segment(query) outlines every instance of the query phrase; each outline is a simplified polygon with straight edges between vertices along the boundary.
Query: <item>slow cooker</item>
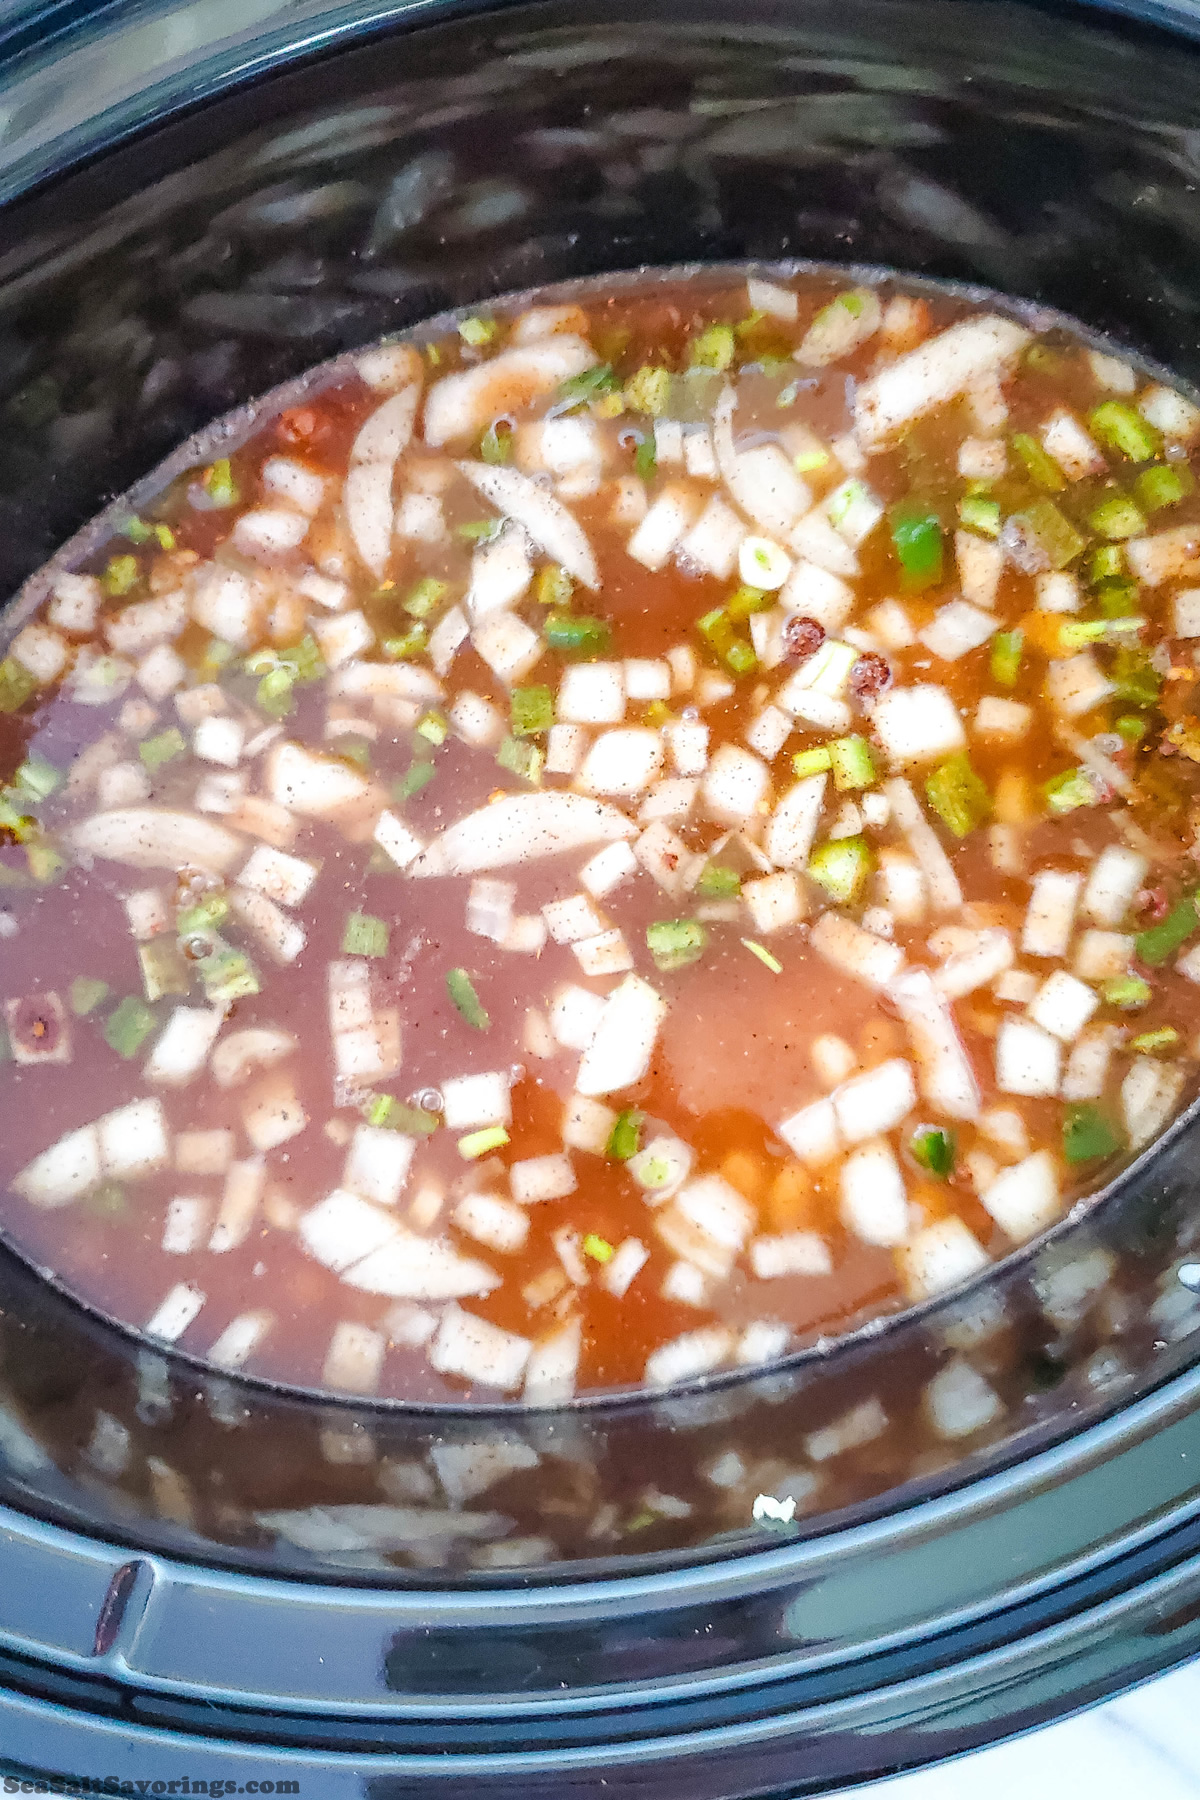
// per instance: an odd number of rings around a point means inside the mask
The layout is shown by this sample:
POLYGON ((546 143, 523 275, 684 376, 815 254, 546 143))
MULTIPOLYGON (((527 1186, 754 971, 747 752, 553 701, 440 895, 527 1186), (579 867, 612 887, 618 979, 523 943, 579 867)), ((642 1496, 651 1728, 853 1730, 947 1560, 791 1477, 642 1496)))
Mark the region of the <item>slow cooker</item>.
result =
MULTIPOLYGON (((356 1404, 225 1375, 118 1330, 0 1248, 0 1756, 13 1792, 278 1793, 402 1800, 457 1794, 735 1800, 827 1792, 955 1754, 1079 1708, 1175 1664, 1200 1649, 1200 1108, 1197 1104, 1110 1189, 970 1290, 767 1367, 656 1395, 582 1401, 560 1411, 356 1404), (871 1435, 827 1461, 820 1446, 866 1403, 901 1421, 936 1403, 952 1421, 938 1454, 882 1452, 871 1435), (1001 1403, 971 1412, 972 1370, 1001 1403)), ((1188 0, 1144 0, 1111 10, 1007 0, 667 0, 632 7, 581 0, 54 2, 6 9, 0 37, 0 576, 8 594, 86 519, 196 428, 329 355, 490 294, 646 264, 808 258, 980 284, 1046 304, 1200 383, 1200 22, 1188 0)))

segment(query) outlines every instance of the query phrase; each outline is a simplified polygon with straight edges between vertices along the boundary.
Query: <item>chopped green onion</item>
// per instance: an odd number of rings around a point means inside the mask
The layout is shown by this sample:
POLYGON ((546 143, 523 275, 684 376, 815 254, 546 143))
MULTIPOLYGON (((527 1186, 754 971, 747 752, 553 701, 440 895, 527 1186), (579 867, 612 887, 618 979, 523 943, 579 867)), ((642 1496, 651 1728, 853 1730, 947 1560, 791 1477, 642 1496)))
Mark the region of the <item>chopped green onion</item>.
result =
POLYGON ((557 564, 550 564, 539 570, 535 584, 535 600, 542 605, 558 609, 564 609, 569 606, 574 588, 574 583, 570 575, 557 564))
POLYGON ((712 609, 697 621, 696 628, 715 653, 735 675, 751 673, 757 666, 757 658, 751 644, 734 631, 728 612, 723 607, 712 609))
POLYGON ((1122 715, 1115 721, 1115 730, 1124 739, 1131 744, 1139 742, 1145 737, 1148 729, 1146 721, 1136 715, 1122 715))
POLYGON ((873 858, 869 845, 861 835, 827 840, 810 855, 806 871, 824 890, 836 904, 851 904, 859 898, 873 866, 873 858))
POLYGON ((1104 985, 1102 992, 1104 1001, 1123 1010, 1135 1010, 1149 1003, 1153 993, 1150 983, 1140 977, 1127 975, 1110 979, 1104 985))
POLYGON ((122 528, 122 533, 134 543, 139 545, 149 541, 152 535, 151 528, 139 518, 135 516, 129 519, 122 528))
POLYGON ((644 365, 625 383, 624 394, 625 401, 630 410, 654 417, 660 416, 666 409, 669 400, 671 380, 670 372, 664 367, 644 365))
POLYGON ((953 1170, 956 1154, 956 1140, 952 1131, 931 1127, 921 1127, 910 1139, 910 1152, 917 1163, 939 1179, 947 1179, 953 1170))
POLYGON ((637 1109, 624 1109, 619 1113, 610 1133, 606 1147, 606 1156, 611 1160, 626 1161, 639 1152, 643 1115, 637 1109))
POLYGON ((582 1247, 585 1254, 601 1265, 607 1264, 612 1258, 615 1253, 614 1247, 608 1240, 594 1233, 588 1233, 583 1240, 582 1247))
POLYGON ((454 535, 467 542, 486 542, 497 536, 502 528, 503 521, 497 518, 468 521, 455 526, 454 535))
POLYGON ((1064 1158, 1069 1163, 1074 1164, 1112 1156, 1122 1147, 1121 1137, 1104 1113, 1094 1104, 1086 1102, 1070 1106, 1065 1110, 1062 1128, 1062 1142, 1064 1158))
POLYGON ((381 647, 385 656, 392 660, 409 660, 421 654, 427 647, 429 636, 428 628, 418 621, 411 629, 399 636, 383 639, 381 647))
POLYGON ((695 962, 703 954, 707 941, 707 932, 702 922, 692 919, 654 921, 646 930, 646 942, 657 968, 664 971, 676 970, 695 962))
POLYGON ((639 478, 645 482, 652 480, 657 470, 656 446, 653 437, 647 434, 637 442, 635 450, 635 468, 639 478))
POLYGON ((794 753, 792 760, 793 771, 799 778, 829 771, 832 766, 832 755, 829 747, 820 746, 794 753))
POLYGON ((442 714, 431 710, 420 719, 414 729, 417 734, 436 748, 444 744, 449 732, 448 722, 442 714))
POLYGON ((1156 1054, 1160 1051, 1173 1048, 1178 1044, 1180 1034, 1176 1028, 1167 1026, 1136 1035, 1131 1041, 1130 1048, 1140 1054, 1156 1054))
POLYGON ((941 524, 936 515, 906 503, 893 509, 891 521, 892 542, 902 569, 904 587, 912 592, 941 581, 943 572, 944 544, 941 524))
POLYGON ((1027 433, 1015 433, 1011 439, 1011 445, 1032 480, 1038 485, 1050 492, 1061 492, 1066 486, 1066 479, 1059 466, 1036 439, 1027 433))
POLYGON ((1024 634, 1020 629, 997 633, 992 642, 990 653, 990 671, 992 679, 1002 686, 1011 687, 1016 686, 1023 654, 1024 634))
POLYGON ((106 594, 112 597, 122 597, 131 591, 140 579, 140 566, 136 557, 128 553, 110 558, 101 577, 101 583, 106 594))
POLYGON ((1147 468, 1137 476, 1134 486, 1138 500, 1147 511, 1156 511, 1176 504, 1192 493, 1195 484, 1190 468, 1186 463, 1174 463, 1147 468))
POLYGON ((128 996, 121 1000, 105 1022, 104 1039, 126 1061, 134 1056, 157 1023, 155 1013, 137 996, 128 996))
POLYGON ((767 948, 758 941, 742 938, 740 943, 773 974, 778 975, 783 972, 783 965, 767 948))
POLYGON ((472 316, 458 322, 457 330, 464 343, 473 348, 481 348, 490 342, 496 335, 498 329, 496 321, 476 316, 472 316))
POLYGON ((993 538, 998 537, 1001 529, 1001 508, 999 502, 976 495, 966 495, 959 503, 959 517, 962 525, 993 538))
POLYGON ((578 660, 591 660, 606 655, 611 648, 612 636, 610 625, 603 619, 554 610, 547 616, 543 629, 545 640, 550 649, 578 660))
POLYGON ((440 1122, 437 1114, 400 1102, 390 1095, 381 1094, 372 1096, 365 1109, 366 1122, 377 1127, 393 1129, 409 1135, 430 1135, 438 1129, 440 1122))
POLYGON ((1134 616, 1138 611, 1139 597, 1137 585, 1127 579, 1107 578, 1094 585, 1093 592, 1102 613, 1109 620, 1134 616))
POLYGON ((176 549, 176 541, 174 533, 165 523, 159 522, 153 526, 153 535, 160 548, 169 552, 176 549))
POLYGON ((487 464, 498 465, 507 463, 511 458, 513 442, 513 435, 510 430, 498 431, 497 424, 493 423, 487 428, 480 441, 479 452, 482 460, 487 464))
POLYGON ((256 690, 256 702, 261 709, 277 719, 287 717, 293 709, 295 680, 291 672, 281 667, 271 670, 259 680, 256 690))
POLYGON ((555 706, 553 690, 546 684, 514 688, 511 693, 511 728, 514 735, 521 737, 549 730, 553 726, 555 718, 555 706))
MULTIPOLYGON (((799 474, 813 473, 827 466, 831 460, 830 454, 822 449, 814 448, 800 453, 793 458, 793 466, 799 474)), ((794 404, 799 392, 799 383, 793 383, 790 387, 783 390, 777 398, 777 405, 782 406, 794 404)))
POLYGON ((343 955, 352 956, 381 957, 387 954, 390 935, 389 927, 383 919, 356 910, 347 919, 344 929, 341 949, 343 955))
POLYGON ((1084 770, 1076 768, 1062 773, 1046 781, 1042 787, 1048 809, 1052 815, 1059 817, 1079 808, 1097 804, 1097 792, 1084 770))
POLYGON ((37 752, 32 752, 18 769, 15 778, 16 785, 36 803, 43 801, 56 789, 62 778, 60 771, 51 763, 37 752))
POLYGON ((223 508, 235 505, 239 498, 239 491, 233 476, 230 459, 217 459, 204 471, 203 488, 209 499, 215 506, 223 508))
POLYGON ((107 996, 110 991, 109 984, 99 979, 82 976, 76 978, 70 983, 69 998, 72 1011, 76 1016, 83 1017, 89 1015, 107 996))
POLYGON ((708 369, 723 373, 731 366, 735 352, 735 338, 733 328, 727 323, 716 323, 707 328, 689 347, 689 366, 693 368, 708 369))
POLYGON ((1070 619, 1061 621, 1058 628, 1059 645, 1063 651, 1075 651, 1095 642, 1103 640, 1109 633, 1109 622, 1105 620, 1080 620, 1070 619))
POLYGON ((506 734, 497 751, 496 761, 500 767, 535 786, 540 784, 546 755, 539 745, 506 734))
POLYGON ((503 1126, 494 1126, 478 1130, 458 1139, 457 1147, 460 1155, 466 1160, 475 1160, 507 1145, 509 1141, 509 1132, 503 1126))
POLYGON ((177 914, 176 929, 179 937, 187 937, 199 932, 213 931, 224 923, 229 913, 229 901, 223 893, 214 891, 192 906, 177 914))
POLYGON ((1134 501, 1127 496, 1117 495, 1103 502, 1090 513, 1088 523, 1090 528, 1101 535, 1114 540, 1122 540, 1142 534, 1146 528, 1146 518, 1134 501))
POLYGON ((736 869, 726 865, 708 863, 701 872, 696 885, 696 892, 706 899, 725 899, 737 897, 741 891, 741 878, 736 869))
POLYGON ((613 391, 619 386, 611 364, 604 363, 595 366, 563 381, 557 389, 556 398, 559 403, 566 401, 581 404, 613 391))
POLYGON ((974 770, 966 753, 960 752, 948 758, 929 775, 925 782, 925 793, 931 805, 947 828, 955 837, 964 838, 987 819, 992 809, 991 796, 985 783, 974 770))
POLYGON ((434 577, 424 577, 412 590, 403 603, 404 611, 417 620, 426 620, 437 608, 449 590, 446 582, 434 577))
POLYGON ((773 593, 748 585, 741 585, 729 598, 725 604, 725 612, 731 621, 741 621, 755 613, 768 609, 774 604, 775 598, 773 593))
POLYGON ((1114 689, 1119 698, 1135 706, 1148 707, 1157 704, 1163 681, 1145 649, 1125 646, 1116 651, 1108 673, 1114 689))
POLYGON ((1085 541, 1058 507, 1048 499, 1038 499, 1011 517, 1013 521, 1034 539, 1053 569, 1058 570, 1064 568, 1085 549, 1085 541))
POLYGON ((482 1004, 468 972, 459 966, 447 971, 446 986, 450 999, 464 1020, 476 1030, 485 1031, 490 1028, 490 1016, 482 1004))
POLYGON ((827 746, 835 785, 838 791, 853 791, 871 786, 877 780, 877 771, 870 743, 860 735, 854 734, 833 741, 827 746))
POLYGON ((186 752, 187 744, 180 731, 173 726, 154 737, 143 741, 139 746, 140 758, 149 772, 154 773, 163 765, 186 752))
POLYGON ((21 664, 10 657, 0 663, 0 713, 11 713, 19 710, 34 693, 38 685, 36 678, 21 664))
POLYGON ((212 952, 196 964, 208 999, 215 1004, 250 997, 260 992, 261 986, 254 966, 243 953, 218 940, 212 952))
POLYGON ((1151 967, 1161 965, 1190 937, 1200 924, 1193 895, 1189 895, 1179 900, 1168 915, 1158 923, 1137 934, 1135 941, 1136 954, 1141 961, 1151 967))
POLYGON ((404 775, 393 784, 391 792, 394 800, 401 803, 415 796, 433 779, 436 772, 435 765, 432 760, 414 760, 404 775))
POLYGON ((1105 444, 1135 462, 1149 461, 1159 453, 1162 441, 1160 433, 1152 426, 1132 407, 1122 402, 1113 400, 1104 403, 1090 413, 1089 422, 1092 432, 1105 444))

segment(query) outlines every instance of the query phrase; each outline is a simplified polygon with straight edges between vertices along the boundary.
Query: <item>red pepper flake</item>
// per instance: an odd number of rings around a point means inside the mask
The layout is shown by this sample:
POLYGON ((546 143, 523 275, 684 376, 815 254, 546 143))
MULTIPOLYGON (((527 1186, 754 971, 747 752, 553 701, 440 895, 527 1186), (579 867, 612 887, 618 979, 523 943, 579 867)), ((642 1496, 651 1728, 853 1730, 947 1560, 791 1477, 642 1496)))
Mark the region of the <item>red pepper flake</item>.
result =
POLYGON ((860 701, 877 697, 891 685, 893 678, 890 666, 884 657, 874 652, 865 652, 852 666, 849 678, 849 685, 852 693, 860 701))
POLYGON ((800 662, 807 660, 819 649, 826 636, 824 628, 814 619, 804 616, 791 616, 784 624, 782 630, 782 640, 785 653, 790 659, 800 662))

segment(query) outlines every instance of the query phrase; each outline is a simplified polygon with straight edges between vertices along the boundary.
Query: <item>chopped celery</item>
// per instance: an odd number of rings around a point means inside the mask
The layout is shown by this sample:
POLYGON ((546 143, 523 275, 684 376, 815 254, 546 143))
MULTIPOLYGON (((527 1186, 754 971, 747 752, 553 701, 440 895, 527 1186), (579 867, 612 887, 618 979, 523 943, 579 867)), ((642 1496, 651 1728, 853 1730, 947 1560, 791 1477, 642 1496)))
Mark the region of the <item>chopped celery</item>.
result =
POLYGON ((1090 557, 1088 579, 1094 584, 1121 577, 1125 570, 1125 555, 1119 543, 1096 548, 1090 557))
POLYGON ((949 1178, 954 1166, 956 1151, 955 1135, 952 1131, 931 1127, 922 1127, 913 1134, 909 1144, 910 1152, 917 1163, 939 1179, 949 1178))
POLYGON ((955 837, 964 838, 985 821, 992 811, 991 796, 985 783, 973 768, 966 752, 960 752, 948 758, 925 779, 925 793, 931 805, 947 828, 955 837))
POLYGON ((753 614, 770 608, 775 602, 775 594, 749 585, 741 585, 729 598, 725 604, 725 612, 731 621, 741 621, 753 614))
POLYGON ((436 748, 444 744, 449 732, 448 722, 442 714, 431 710, 422 716, 415 727, 415 733, 436 748))
POLYGON ((497 536, 502 528, 502 521, 497 518, 466 521, 454 527, 454 535, 466 542, 485 543, 497 536))
MULTIPOLYGON (((793 459, 793 466, 799 474, 814 473, 828 466, 831 460, 830 453, 819 447, 814 447, 797 454, 793 459)), ((797 381, 781 391, 777 398, 776 404, 781 407, 793 405, 798 397, 800 385, 797 381)))
POLYGON ((673 720, 674 715, 667 703, 661 700, 654 700, 646 704, 643 720, 644 724, 654 729, 659 729, 673 720))
POLYGON ((46 840, 34 839, 25 844, 26 857, 29 870, 34 879, 41 883, 48 883, 54 880, 66 866, 66 862, 62 855, 46 840))
POLYGON ((853 791, 871 786, 877 780, 877 770, 870 744, 863 736, 855 734, 834 741, 827 746, 836 789, 840 791, 853 791))
POLYGON ((294 678, 289 670, 276 667, 261 677, 256 690, 256 702, 261 709, 276 718, 286 718, 292 710, 294 703, 294 678))
POLYGON ((736 676, 751 673, 757 666, 757 657, 751 644, 735 632, 726 608, 715 608, 701 617, 697 622, 696 629, 717 655, 736 676))
POLYGON ((1050 492, 1061 492, 1066 486, 1066 479, 1059 466, 1036 439, 1027 433, 1015 433, 1011 439, 1011 445, 1032 480, 1039 486, 1050 492))
POLYGON ((143 1000, 135 996, 126 996, 108 1016, 104 1028, 105 1041, 123 1058, 129 1060, 136 1054, 157 1023, 156 1016, 143 1000))
POLYGON ((122 534, 126 536, 134 543, 139 545, 148 542, 153 535, 150 526, 135 516, 128 519, 122 529, 122 534))
POLYGON ((1048 809, 1053 816, 1062 816, 1081 807, 1091 806, 1097 803, 1097 793, 1085 772, 1076 768, 1052 777, 1043 784, 1043 791, 1048 809))
POLYGON ((1119 698, 1135 706, 1148 707, 1156 704, 1162 687, 1162 680, 1146 651, 1138 647, 1121 647, 1115 653, 1108 674, 1116 693, 1119 698))
POLYGON ((422 623, 418 622, 409 630, 401 635, 384 639, 381 646, 385 656, 391 660, 409 660, 421 654, 427 647, 429 635, 428 628, 422 623))
POLYGON ((261 985, 253 965, 243 953, 226 944, 218 942, 211 953, 198 962, 197 967, 205 987, 206 996, 211 1002, 222 1003, 252 996, 260 992, 261 985))
POLYGON ((653 437, 647 434, 637 442, 635 450, 635 468, 638 475, 642 480, 648 482, 654 477, 657 469, 656 447, 653 437))
POLYGON ((200 932, 214 930, 224 922, 229 913, 229 901, 221 891, 213 891, 194 905, 177 913, 176 928, 179 936, 184 937, 200 932))
POLYGON ((1161 965, 1194 933, 1199 923, 1194 895, 1187 895, 1178 901, 1164 919, 1137 934, 1135 941, 1136 954, 1143 963, 1152 967, 1161 965))
POLYGON ((503 1126, 494 1126, 478 1130, 458 1139, 457 1146, 460 1155, 466 1160, 476 1160, 507 1145, 509 1141, 509 1132, 503 1126))
POLYGON ((1038 499, 1011 517, 1018 528, 1033 538, 1053 569, 1063 569, 1085 549, 1085 541, 1058 507, 1048 499, 1038 499))
POLYGON ((202 484, 207 497, 215 507, 226 508, 237 504, 240 494, 232 472, 230 459, 217 459, 205 469, 202 484))
POLYGON ((737 897, 741 891, 741 877, 735 869, 727 865, 708 863, 701 872, 696 885, 696 892, 706 899, 724 899, 737 897))
POLYGON ((396 1130, 409 1135, 430 1135, 439 1128, 439 1116, 422 1108, 405 1104, 386 1094, 378 1094, 371 1097, 365 1109, 366 1122, 378 1127, 396 1130))
POLYGON ((574 588, 572 577, 557 564, 551 564, 540 569, 536 578, 534 593, 538 603, 553 608, 562 609, 569 606, 574 588))
POLYGON ((557 390, 556 399, 558 403, 567 402, 582 404, 614 391, 618 384, 611 364, 605 363, 595 366, 563 381, 557 390))
POLYGON ((1146 510, 1152 512, 1177 504, 1192 493, 1195 484, 1190 468, 1186 463, 1173 463, 1149 468, 1139 474, 1134 484, 1137 499, 1146 510))
POLYGON ((109 984, 99 979, 82 976, 76 978, 70 983, 69 998, 71 1007, 76 1016, 83 1017, 89 1015, 107 996, 110 990, 109 984))
POLYGON ((137 947, 142 974, 145 997, 150 1003, 170 994, 188 994, 191 985, 188 967, 174 940, 161 937, 137 947))
POLYGON ((507 734, 502 741, 497 752, 496 761, 500 767, 534 785, 539 785, 546 753, 537 745, 507 734))
POLYGON ((49 761, 36 752, 32 752, 18 769, 15 778, 16 785, 35 803, 45 800, 57 787, 62 779, 60 771, 49 761))
POLYGON ((40 828, 36 818, 24 810, 25 797, 14 789, 0 790, 0 829, 5 841, 24 843, 37 834, 40 828))
POLYGON ((447 972, 446 985, 450 999, 464 1020, 476 1030, 485 1031, 490 1028, 491 1021, 466 970, 456 966, 447 972))
POLYGON ((999 502, 977 495, 966 495, 959 503, 959 518, 963 525, 990 537, 998 537, 1001 529, 1001 510, 999 502))
POLYGON ((1018 678, 1024 647, 1024 633, 1018 629, 996 634, 992 641, 990 656, 990 672, 993 680, 1005 687, 1015 687, 1018 678))
POLYGON ((698 960, 703 953, 707 942, 707 931, 702 923, 694 919, 658 920, 646 928, 646 942, 657 968, 663 971, 671 971, 685 967, 698 960))
POLYGON ((671 375, 665 367, 644 365, 625 383, 624 394, 625 401, 630 410, 653 417, 660 416, 665 412, 670 395, 671 375))
POLYGON ((140 566, 136 557, 130 554, 123 554, 109 559, 101 579, 104 592, 111 597, 123 597, 131 591, 140 579, 140 566))
POLYGON ((169 552, 176 549, 176 541, 173 531, 163 521, 153 525, 153 535, 160 548, 169 552))
POLYGON ((1165 1026, 1136 1035, 1131 1041, 1130 1048, 1138 1054, 1156 1054, 1161 1051, 1172 1049, 1178 1046, 1180 1035, 1175 1027, 1165 1026))
POLYGON ((548 614, 543 627, 543 634, 549 648, 577 660, 592 660, 607 654, 612 644, 611 628, 607 622, 598 618, 556 610, 548 614))
POLYGON ((1110 1156, 1122 1148, 1122 1140, 1115 1128, 1098 1106, 1088 1101, 1070 1106, 1065 1109, 1062 1128, 1062 1142, 1064 1158, 1069 1163, 1074 1164, 1110 1156))
POLYGON ((187 744, 180 731, 173 726, 154 737, 143 741, 139 744, 139 755, 147 770, 153 773, 165 764, 186 752, 187 744))
POLYGON ((806 871, 837 904, 850 904, 859 898, 873 866, 873 858, 869 845, 861 835, 826 841, 811 854, 806 871))
POLYGON ((425 620, 436 610, 448 591, 448 583, 434 577, 426 577, 416 584, 403 603, 404 611, 417 620, 425 620))
POLYGON ((514 736, 521 737, 549 730, 554 723, 555 717, 554 693, 547 684, 513 688, 511 695, 511 729, 514 736))
POLYGON ((1146 721, 1136 715, 1127 715, 1119 716, 1115 723, 1115 728, 1118 734, 1129 743, 1134 744, 1141 741, 1146 735, 1148 728, 1146 721))
POLYGON ((757 941, 744 938, 740 940, 743 946, 772 973, 777 975, 782 973, 783 965, 767 948, 757 941))
POLYGON ((1136 584, 1126 579, 1108 577, 1094 585, 1093 592, 1104 618, 1111 619, 1136 616, 1139 598, 1136 584))
POLYGON ((828 771, 832 766, 832 750, 826 746, 819 746, 811 749, 795 752, 792 758, 792 767, 795 774, 801 778, 828 771))
POLYGON ((1146 530, 1145 516, 1134 501, 1126 495, 1116 495, 1104 501, 1091 512, 1088 521, 1090 529, 1105 537, 1115 540, 1122 540, 1139 535, 1146 530))
POLYGON ((342 954, 349 956, 381 957, 387 954, 390 936, 389 927, 383 919, 356 910, 348 916, 344 929, 341 948, 342 954))
POLYGON ((735 352, 735 338, 733 329, 728 323, 716 323, 706 329, 689 347, 689 365, 693 368, 710 369, 724 373, 732 364, 735 352))
POLYGON ((433 760, 414 760, 404 775, 393 784, 391 792, 394 800, 401 803, 415 796, 433 779, 436 772, 433 760))
POLYGON ((1109 447, 1135 462, 1148 461, 1159 453, 1162 441, 1160 433, 1152 426, 1132 407, 1125 403, 1113 400, 1103 403, 1090 414, 1089 423, 1093 434, 1109 447))
POLYGON ((1135 1010, 1149 1003, 1153 993, 1150 983, 1140 977, 1127 975, 1110 979, 1104 985, 1102 992, 1104 1001, 1125 1010, 1135 1010))
POLYGON ((904 586, 911 592, 941 581, 943 572, 944 548, 942 528, 936 514, 906 503, 892 509, 891 532, 893 545, 902 569, 904 586))
POLYGON ((754 672, 758 666, 758 660, 751 644, 737 637, 725 652, 723 660, 734 675, 741 676, 754 672))
POLYGON ((457 330, 464 343, 473 348, 482 348, 495 338, 498 328, 496 321, 477 316, 471 316, 458 322, 457 330))
POLYGON ((501 431, 494 421, 483 434, 480 441, 479 452, 482 461, 488 464, 497 465, 507 463, 511 458, 513 442, 512 432, 507 429, 501 431))
POLYGON ((0 713, 10 713, 19 710, 34 693, 38 685, 36 678, 21 664, 9 656, 0 665, 0 713))
POLYGON ((1109 630, 1108 622, 1104 620, 1088 620, 1062 619, 1058 625, 1058 641, 1062 652, 1074 652, 1090 644, 1101 641, 1107 637, 1109 630))
POLYGON ((607 1264, 611 1260, 615 1253, 614 1247, 609 1241, 595 1233, 587 1233, 583 1240, 582 1247, 585 1254, 601 1265, 607 1264))
POLYGON ((639 1152, 643 1114, 635 1109, 625 1109, 620 1112, 611 1130, 606 1147, 606 1156, 611 1160, 626 1161, 639 1152))

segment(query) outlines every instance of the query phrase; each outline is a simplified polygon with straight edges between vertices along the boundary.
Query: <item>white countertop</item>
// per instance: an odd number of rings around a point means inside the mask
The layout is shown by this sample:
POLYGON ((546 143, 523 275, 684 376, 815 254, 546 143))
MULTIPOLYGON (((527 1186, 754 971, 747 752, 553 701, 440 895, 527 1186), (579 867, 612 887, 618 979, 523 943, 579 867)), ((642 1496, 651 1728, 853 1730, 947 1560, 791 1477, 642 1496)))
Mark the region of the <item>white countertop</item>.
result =
POLYGON ((1062 1800, 1084 1794, 1088 1800, 1200 1800, 1200 1664, 1199 1660, 1085 1714, 947 1764, 852 1790, 855 1800, 990 1800, 1062 1800))

